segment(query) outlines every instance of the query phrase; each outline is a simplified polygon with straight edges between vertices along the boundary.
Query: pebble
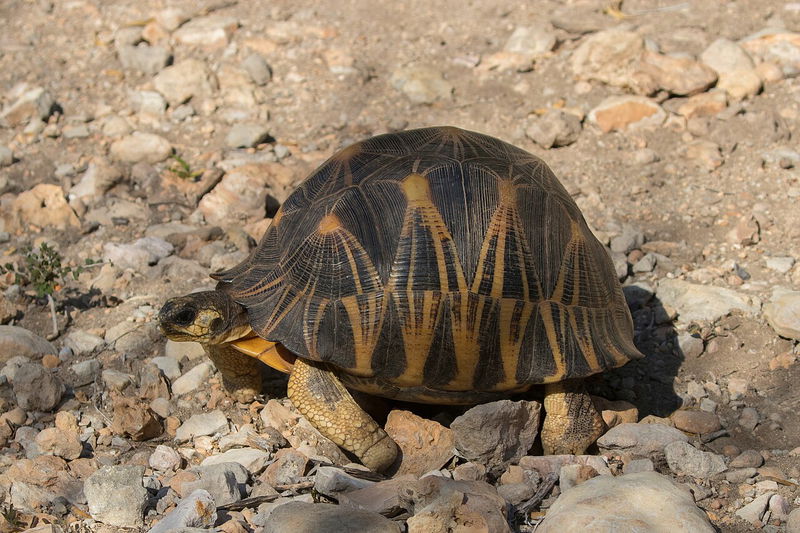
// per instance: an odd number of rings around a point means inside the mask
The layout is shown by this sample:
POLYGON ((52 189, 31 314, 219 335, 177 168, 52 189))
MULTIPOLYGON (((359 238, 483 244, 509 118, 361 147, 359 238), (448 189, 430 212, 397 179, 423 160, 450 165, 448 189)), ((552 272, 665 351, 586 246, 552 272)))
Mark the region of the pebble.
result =
POLYGON ((171 447, 159 444, 155 449, 148 459, 148 465, 154 470, 166 472, 167 471, 176 471, 181 467, 182 459, 178 452, 171 447))
POLYGON ((205 385, 213 369, 212 363, 208 362, 204 362, 197 365, 175 380, 172 384, 172 391, 174 395, 179 396, 193 392, 205 385))
POLYGON ((757 94, 761 87, 761 79, 756 71, 753 60, 739 44, 724 38, 719 38, 709 45, 701 55, 701 60, 719 74, 719 79, 716 87, 726 90, 732 99, 738 100, 757 94))
POLYGON ((132 128, 129 122, 125 118, 114 115, 105 119, 102 124, 102 132, 104 136, 114 138, 122 137, 131 133, 132 128))
POLYGON ((732 468, 745 468, 750 467, 757 468, 763 465, 764 459, 762 455, 757 450, 745 450, 732 459, 729 466, 732 468))
POLYGON ((531 498, 534 494, 537 488, 528 483, 521 482, 519 483, 503 484, 497 488, 497 493, 511 505, 517 505, 531 498))
POLYGON ((167 66, 171 57, 171 53, 166 48, 159 46, 151 46, 144 43, 140 43, 137 45, 121 45, 116 48, 118 57, 123 67, 128 69, 136 70, 150 76, 157 74, 160 70, 167 66))
POLYGON ((236 448, 217 455, 212 455, 204 459, 201 464, 203 466, 223 463, 228 462, 234 462, 240 464, 253 475, 255 475, 262 471, 270 459, 270 454, 262 450, 254 448, 236 448))
POLYGON ((711 141, 703 139, 699 139, 688 143, 680 148, 679 152, 697 167, 704 169, 710 172, 720 166, 724 162, 724 158, 722 157, 719 145, 711 141))
POLYGON ((194 342, 179 342, 168 340, 167 341, 164 346, 164 355, 179 362, 185 357, 190 361, 202 358, 206 356, 206 351, 200 343, 194 342))
POLYGON ((74 329, 64 336, 63 341, 64 345, 70 348, 76 356, 84 356, 93 352, 104 344, 103 338, 80 329, 74 329))
POLYGON ((562 494, 550 508, 544 520, 536 530, 540 533, 568 533, 590 531, 600 533, 611 533, 619 531, 689 531, 698 533, 715 531, 704 512, 697 508, 689 491, 669 478, 655 472, 642 472, 617 476, 602 476, 596 477, 562 494))
POLYGON ((453 85, 444 78, 440 70, 431 65, 425 64, 412 64, 395 70, 390 77, 390 82, 393 87, 403 93, 412 103, 429 105, 440 100, 450 100, 453 90, 453 85))
POLYGON ((648 458, 641 458, 639 459, 633 459, 628 461, 624 463, 623 468, 623 474, 630 474, 653 471, 655 470, 655 468, 652 460, 648 458))
POLYGON ((692 96, 681 103, 677 110, 678 114, 683 116, 688 120, 695 118, 700 118, 714 116, 726 109, 728 100, 726 91, 714 89, 713 90, 692 96))
POLYGON ((782 274, 789 272, 795 263, 795 259, 793 257, 785 256, 773 256, 771 257, 766 257, 765 260, 766 266, 770 269, 782 274))
POLYGON ((657 261, 656 255, 652 253, 647 253, 639 260, 633 265, 632 269, 634 273, 644 273, 653 271, 656 265, 657 261))
POLYGON ((216 410, 209 413, 199 413, 193 415, 178 428, 175 437, 175 442, 186 442, 197 436, 204 436, 213 435, 217 433, 227 433, 228 425, 227 417, 222 411, 216 410))
POLYGON ((737 309, 747 314, 754 315, 759 311, 760 304, 756 298, 722 287, 695 284, 676 279, 663 279, 658 284, 656 294, 664 305, 677 309, 680 322, 705 321, 712 322, 724 316, 737 309))
POLYGON ((262 55, 255 53, 251 53, 242 61, 241 66, 245 70, 256 85, 262 86, 267 84, 272 78, 272 71, 269 65, 262 55))
POLYGON ((722 427, 718 416, 712 412, 708 412, 700 410, 679 410, 673 413, 671 417, 677 429, 691 433, 698 434, 707 434, 718 430, 722 427))
POLYGON ((63 190, 57 185, 41 183, 28 190, 20 193, 11 205, 12 218, 8 221, 11 228, 27 229, 28 225, 32 225, 42 228, 50 228, 62 230, 80 227, 80 220, 65 199, 63 190))
MULTIPOLYGON (((753 478, 758 474, 756 468, 750 467, 745 467, 727 471, 725 475, 725 478, 728 482, 738 484, 744 483, 753 478)), ((730 468, 734 467, 731 462, 730 468)))
POLYGON ((65 391, 65 387, 58 377, 38 363, 25 363, 19 367, 14 376, 12 384, 17 405, 23 409, 30 411, 51 411, 59 404, 65 391))
POLYGON ((800 533, 800 508, 797 508, 790 512, 786 520, 786 533, 800 533))
POLYGON ((503 47, 505 51, 518 54, 531 61, 553 50, 557 41, 556 35, 553 27, 548 23, 542 23, 532 26, 523 26, 515 28, 503 47))
POLYGON ((183 528, 201 528, 205 531, 213 527, 217 520, 216 505, 211 495, 206 490, 198 489, 182 499, 173 510, 148 531, 148 533, 167 533, 186 530, 183 528))
POLYGON ((150 133, 135 132, 111 143, 110 153, 113 158, 120 161, 128 163, 134 163, 143 162, 153 164, 163 161, 172 153, 172 144, 166 139, 158 135, 150 133))
POLYGON ((26 91, 22 94, 11 104, 6 106, 0 113, 0 123, 10 127, 15 127, 26 124, 31 119, 47 120, 56 104, 54 98, 43 87, 35 87, 26 91))
POLYGON ((503 471, 508 464, 517 462, 531 447, 538 433, 541 404, 534 401, 519 401, 502 400, 475 406, 451 422, 450 428, 453 432, 456 449, 459 455, 470 461, 484 464, 490 472, 503 471))
POLYGON ((578 464, 567 464, 562 466, 559 472, 559 486, 562 492, 566 491, 581 484, 589 479, 597 476, 598 472, 592 467, 588 465, 578 464))
POLYGON ((131 106, 137 113, 156 116, 164 115, 167 105, 166 101, 157 91, 128 91, 128 98, 131 106))
POLYGON ((385 427, 387 434, 397 443, 401 452, 400 463, 395 474, 412 474, 419 476, 432 470, 442 468, 453 457, 454 441, 453 431, 434 421, 424 419, 408 411, 392 410, 389 414, 385 427))
POLYGON ((698 450, 690 444, 686 442, 673 442, 664 447, 664 452, 670 469, 676 474, 689 476, 706 479, 726 470, 724 459, 719 455, 709 452, 705 452, 698 450))
POLYGON ((766 493, 756 498, 751 502, 736 511, 736 515, 753 525, 760 528, 763 525, 761 520, 765 513, 769 504, 770 498, 774 495, 771 493, 766 493))
POLYGON ((666 112, 654 101, 642 96, 612 96, 605 99, 588 113, 587 119, 598 126, 605 133, 618 130, 645 128, 654 128, 660 126, 666 118, 666 112))
POLYGON ((142 486, 142 480, 144 473, 144 466, 104 466, 88 477, 84 485, 84 490, 89 510, 92 518, 110 526, 133 528, 142 527, 144 510, 148 502, 148 491, 142 486))
POLYGON ((102 371, 102 379, 106 388, 115 391, 122 391, 132 384, 134 379, 131 375, 111 369, 102 371))
POLYGON ((58 354, 56 348, 48 341, 36 334, 24 328, 18 326, 0 325, 0 363, 4 363, 8 361, 11 356, 22 356, 28 358, 39 358, 47 354, 58 354))
POLYGON ((549 110, 545 114, 530 121, 525 130, 525 134, 537 144, 546 149, 565 146, 572 144, 577 140, 581 132, 581 120, 573 114, 558 110, 549 110))
POLYGON ((777 334, 781 336, 796 340, 800 340, 800 291, 792 291, 780 288, 774 288, 771 300, 764 307, 764 315, 767 321, 777 334))
POLYGON ((378 514, 330 504, 314 504, 297 501, 292 501, 275 508, 263 524, 264 532, 277 533, 296 533, 300 531, 319 531, 322 523, 326 533, 347 533, 355 531, 366 533, 398 533, 402 531, 400 525, 378 514))
POLYGON ((153 411, 142 401, 136 398, 121 396, 114 398, 113 416, 111 429, 114 434, 130 438, 135 441, 142 441, 157 437, 163 433, 163 427, 153 411))
POLYGON ((610 241, 610 247, 612 252, 624 253, 627 254, 636 249, 639 249, 644 243, 644 234, 631 226, 625 225, 622 229, 621 233, 613 237, 610 241))
POLYGON ((191 99, 211 96, 215 93, 217 85, 205 62, 195 59, 185 59, 163 69, 153 79, 153 84, 156 89, 167 101, 173 108, 191 99))
POLYGON ((746 407, 741 410, 738 421, 739 425, 745 429, 749 431, 753 431, 758 424, 760 420, 758 412, 754 408, 746 407))
POLYGON ((269 129, 265 124, 247 123, 237 123, 230 129, 226 139, 226 145, 231 148, 247 148, 254 147, 263 142, 269 137, 269 129))
MULTIPOLYGON (((64 429, 57 427, 52 427, 46 428, 37 434, 35 441, 41 453, 51 454, 62 458, 69 461, 79 458, 83 447, 78 435, 77 426, 73 429, 64 429)), ((66 412, 61 412, 57 415, 65 415, 74 416, 66 412)))
POLYGON ((14 155, 12 150, 6 146, 0 144, 0 168, 10 166, 14 161, 14 155))
POLYGON ((597 443, 602 452, 624 453, 634 456, 648 456, 652 453, 662 452, 667 445, 674 442, 688 442, 688 437, 678 429, 660 424, 640 423, 634 424, 622 424, 611 429, 598 439, 597 443))

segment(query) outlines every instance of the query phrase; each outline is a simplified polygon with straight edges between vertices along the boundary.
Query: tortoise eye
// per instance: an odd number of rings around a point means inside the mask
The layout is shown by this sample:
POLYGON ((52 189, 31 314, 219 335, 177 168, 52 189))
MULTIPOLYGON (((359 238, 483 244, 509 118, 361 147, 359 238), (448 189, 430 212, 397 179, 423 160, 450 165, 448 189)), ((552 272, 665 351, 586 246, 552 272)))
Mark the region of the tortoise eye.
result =
POLYGON ((185 308, 175 314, 173 318, 174 322, 178 325, 185 326, 189 325, 195 320, 196 314, 195 310, 191 308, 185 308))
POLYGON ((223 329, 223 322, 221 318, 216 318, 211 321, 210 325, 210 329, 211 331, 216 333, 223 329))

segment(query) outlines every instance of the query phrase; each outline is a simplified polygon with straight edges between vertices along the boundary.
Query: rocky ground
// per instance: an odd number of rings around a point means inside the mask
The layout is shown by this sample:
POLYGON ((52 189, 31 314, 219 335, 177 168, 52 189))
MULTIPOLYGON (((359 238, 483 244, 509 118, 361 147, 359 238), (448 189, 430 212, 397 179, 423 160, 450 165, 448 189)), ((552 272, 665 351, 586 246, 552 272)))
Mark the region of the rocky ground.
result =
POLYGON ((113 531, 128 528, 161 532, 187 526, 230 532, 324 530, 329 531, 621 531, 635 521, 655 531, 800 531, 800 363, 800 180, 797 144, 800 86, 800 3, 778 1, 667 1, 407 2, 330 1, 206 2, 8 0, 0 8, 0 231, 0 263, 29 276, 0 275, 0 467, 1 531, 113 531), (262 402, 234 404, 199 346, 163 342, 153 318, 165 298, 212 285, 207 273, 234 265, 247 256, 292 188, 337 148, 374 134, 441 123, 489 133, 538 154, 552 166, 612 255, 634 317, 637 344, 647 358, 590 381, 610 429, 587 456, 542 456, 538 436, 539 397, 517 398, 467 410, 392 404, 385 425, 404 452, 391 480, 363 472, 297 414, 285 398, 285 377, 270 373, 262 402), (68 274, 88 259, 101 262, 64 279, 37 279, 26 260, 45 256, 48 245, 63 265, 44 265, 44 271, 68 274), (52 288, 58 333, 53 333, 49 300, 36 294, 52 288))

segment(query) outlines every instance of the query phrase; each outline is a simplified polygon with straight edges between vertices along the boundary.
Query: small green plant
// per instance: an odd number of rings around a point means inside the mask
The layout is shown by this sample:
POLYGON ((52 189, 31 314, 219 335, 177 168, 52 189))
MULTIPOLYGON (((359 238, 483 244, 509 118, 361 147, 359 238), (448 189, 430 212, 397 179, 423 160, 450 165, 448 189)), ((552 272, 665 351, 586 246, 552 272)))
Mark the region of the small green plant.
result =
POLYGON ((174 154, 170 157, 176 162, 167 169, 181 179, 195 181, 204 172, 201 170, 192 170, 190 166, 186 161, 176 154, 174 154))
POLYGON ((46 297, 50 306, 53 325, 53 337, 58 335, 55 305, 52 295, 61 289, 70 277, 76 279, 87 268, 102 263, 89 258, 85 259, 85 264, 74 267, 64 264, 61 254, 46 243, 42 243, 38 250, 28 247, 23 249, 24 263, 18 266, 11 263, 0 265, 0 274, 13 273, 17 285, 33 287, 38 297, 46 297))

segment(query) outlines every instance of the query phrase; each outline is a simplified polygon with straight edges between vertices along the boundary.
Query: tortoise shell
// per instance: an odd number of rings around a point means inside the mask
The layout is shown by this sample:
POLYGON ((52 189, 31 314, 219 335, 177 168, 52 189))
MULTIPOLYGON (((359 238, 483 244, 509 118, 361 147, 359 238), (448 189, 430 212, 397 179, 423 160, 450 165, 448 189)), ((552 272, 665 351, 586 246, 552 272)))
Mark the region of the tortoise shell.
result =
POLYGON ((632 321, 608 253, 590 231, 577 205, 542 159, 490 136, 449 127, 421 129, 379 136, 354 144, 334 155, 298 187, 283 204, 253 255, 237 267, 214 276, 222 289, 247 308, 252 328, 260 337, 283 345, 299 357, 333 364, 341 375, 378 379, 391 387, 451 391, 514 391, 538 384, 588 376, 642 356, 632 343, 632 321))

